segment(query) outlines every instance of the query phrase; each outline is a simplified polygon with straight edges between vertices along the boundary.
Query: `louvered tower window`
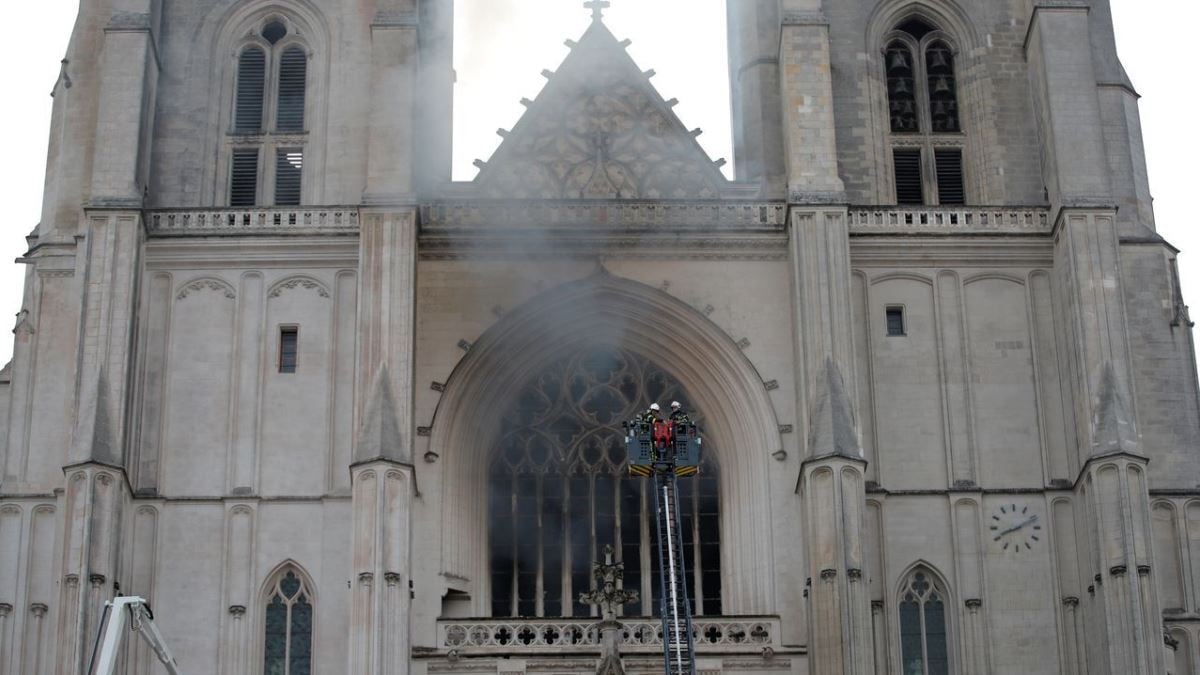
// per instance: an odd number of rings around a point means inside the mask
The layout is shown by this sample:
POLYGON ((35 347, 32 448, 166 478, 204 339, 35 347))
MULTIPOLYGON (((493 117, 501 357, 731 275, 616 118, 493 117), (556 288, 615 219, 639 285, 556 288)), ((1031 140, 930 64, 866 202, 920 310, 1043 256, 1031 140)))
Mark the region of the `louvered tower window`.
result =
POLYGON ((883 51, 896 203, 902 205, 940 204, 955 205, 966 203, 966 193, 963 156, 965 144, 961 126, 954 50, 944 34, 922 18, 914 17, 901 22, 891 34, 883 51))
POLYGON ((256 133, 262 130, 266 71, 266 54, 260 47, 252 46, 243 50, 238 61, 236 105, 234 131, 241 133, 256 133))
POLYGON ((304 132, 304 112, 307 74, 307 56, 303 49, 296 47, 290 47, 284 51, 281 57, 279 70, 276 124, 277 131, 286 132, 304 132))
POLYGON ((303 202, 303 172, 306 140, 306 116, 309 53, 283 19, 270 19, 262 24, 239 52, 236 65, 234 103, 228 138, 229 205, 234 206, 296 206, 303 202))

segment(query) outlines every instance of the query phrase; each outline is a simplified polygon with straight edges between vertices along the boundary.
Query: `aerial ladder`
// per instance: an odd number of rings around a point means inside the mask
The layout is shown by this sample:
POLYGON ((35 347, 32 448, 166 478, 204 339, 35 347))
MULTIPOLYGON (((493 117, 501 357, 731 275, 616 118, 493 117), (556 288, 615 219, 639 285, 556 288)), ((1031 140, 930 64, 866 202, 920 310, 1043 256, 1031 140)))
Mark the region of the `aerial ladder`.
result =
POLYGON ((678 501, 677 478, 683 476, 691 476, 698 473, 700 442, 696 425, 685 417, 674 420, 643 418, 629 423, 626 439, 631 475, 651 478, 654 487, 659 568, 662 632, 666 675, 695 675, 695 656, 692 623, 678 501))
POLYGON ((114 675, 117 666, 120 644, 126 633, 127 624, 129 632, 138 633, 150 647, 169 675, 181 675, 180 669, 153 619, 153 615, 147 602, 142 597, 126 596, 119 596, 105 603, 106 620, 102 621, 102 629, 93 652, 93 662, 88 671, 90 675, 114 675))

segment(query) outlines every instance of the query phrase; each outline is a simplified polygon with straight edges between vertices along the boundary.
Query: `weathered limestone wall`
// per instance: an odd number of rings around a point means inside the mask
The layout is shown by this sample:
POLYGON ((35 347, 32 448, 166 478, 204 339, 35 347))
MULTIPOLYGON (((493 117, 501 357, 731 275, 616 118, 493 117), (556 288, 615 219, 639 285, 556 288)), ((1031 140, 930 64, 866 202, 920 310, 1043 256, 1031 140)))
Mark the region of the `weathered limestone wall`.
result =
POLYGON ((1079 466, 1069 389, 1064 388, 1048 269, 1043 267, 989 268, 967 263, 946 268, 866 266, 854 272, 855 345, 859 372, 859 408, 870 479, 890 489, 1002 488, 1007 489, 1070 485, 1079 466), (903 307, 908 335, 897 337, 886 334, 885 313, 888 307, 903 307))
POLYGON ((147 248, 147 272, 143 290, 141 405, 137 416, 140 439, 133 482, 138 491, 170 497, 213 497, 230 494, 296 497, 348 493, 353 398, 357 279, 355 243, 310 243, 308 259, 284 263, 279 254, 304 251, 304 242, 232 242, 207 250, 186 244, 151 242, 147 248), (296 373, 279 373, 280 328, 286 326, 299 327, 299 349, 296 373), (259 265, 246 266, 255 257, 259 265))
POLYGON ((1134 402, 1139 420, 1143 454, 1150 458, 1149 472, 1154 490, 1190 489, 1200 485, 1200 465, 1195 460, 1196 439, 1200 438, 1200 403, 1197 399, 1197 376, 1194 364, 1194 343, 1186 313, 1180 312, 1178 280, 1171 272, 1176 254, 1168 245, 1159 242, 1129 243, 1121 246, 1121 260, 1134 378, 1134 402))

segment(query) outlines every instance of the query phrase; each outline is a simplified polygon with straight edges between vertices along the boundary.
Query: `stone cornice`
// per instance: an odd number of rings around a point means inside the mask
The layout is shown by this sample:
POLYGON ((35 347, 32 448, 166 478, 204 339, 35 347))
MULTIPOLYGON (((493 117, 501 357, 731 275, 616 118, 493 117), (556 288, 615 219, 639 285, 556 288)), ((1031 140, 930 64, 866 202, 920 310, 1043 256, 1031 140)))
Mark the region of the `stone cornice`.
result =
POLYGON ((1044 237, 991 236, 973 236, 936 238, 913 236, 852 235, 850 240, 851 262, 854 267, 891 267, 895 266, 944 267, 964 266, 994 268, 1029 267, 1047 267, 1053 265, 1053 251, 1051 239, 1044 237))
POLYGON ((191 238, 175 239, 152 239, 146 243, 144 257, 147 270, 168 270, 181 267, 192 269, 243 269, 250 265, 267 268, 304 266, 326 268, 358 268, 358 241, 356 235, 334 238, 309 236, 305 237, 204 239, 191 238))

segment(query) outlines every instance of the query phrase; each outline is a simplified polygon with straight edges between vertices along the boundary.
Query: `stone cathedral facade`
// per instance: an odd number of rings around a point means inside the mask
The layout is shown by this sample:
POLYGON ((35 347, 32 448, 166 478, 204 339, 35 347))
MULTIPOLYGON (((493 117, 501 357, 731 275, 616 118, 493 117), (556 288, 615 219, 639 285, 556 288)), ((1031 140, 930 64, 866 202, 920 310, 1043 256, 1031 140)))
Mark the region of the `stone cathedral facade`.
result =
MULTIPOLYGON (((604 2, 587 2, 566 57, 472 182, 450 180, 453 0, 83 0, 55 96, 42 220, 29 236, 14 355, 0 382, 0 675, 85 674, 107 600, 117 591, 146 597, 184 672, 246 675, 595 673, 600 656, 596 608, 579 599, 592 586, 591 567, 611 545, 638 600, 623 607, 620 651, 627 673, 662 669, 653 513, 643 479, 629 477, 620 423, 651 402, 683 401, 701 422, 706 448, 699 477, 682 479, 680 501, 699 670, 705 673, 1157 675, 1200 672, 1200 417, 1191 324, 1178 286, 1175 249, 1156 233, 1134 89, 1118 62, 1108 0, 728 0, 735 176, 728 179, 603 20, 604 2)), ((120 672, 161 673, 148 648, 130 641, 120 672)))

